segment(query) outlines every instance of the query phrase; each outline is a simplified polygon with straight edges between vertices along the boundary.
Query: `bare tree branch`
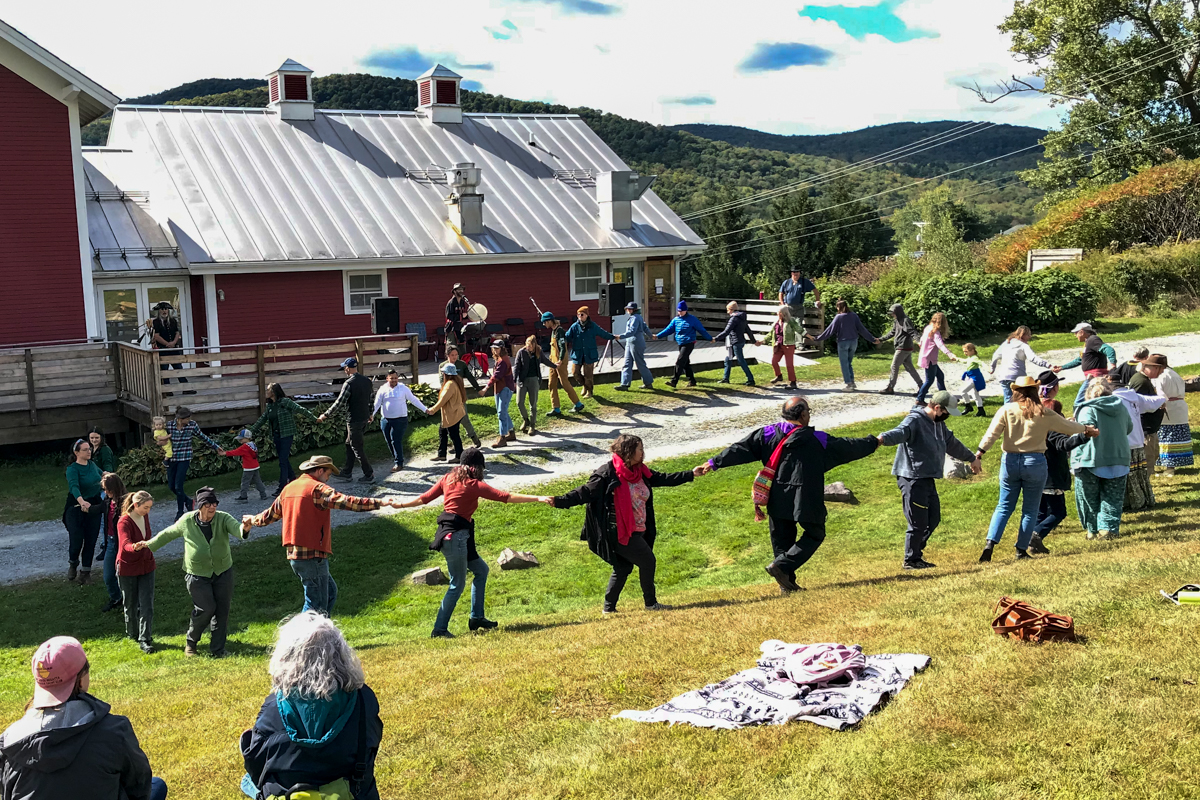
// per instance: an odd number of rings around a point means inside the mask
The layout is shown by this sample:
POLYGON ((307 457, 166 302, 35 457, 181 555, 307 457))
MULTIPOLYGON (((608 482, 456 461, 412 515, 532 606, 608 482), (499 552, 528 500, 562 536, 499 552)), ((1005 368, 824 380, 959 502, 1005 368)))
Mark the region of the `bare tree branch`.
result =
POLYGON ((971 86, 961 86, 976 94, 980 101, 992 105, 1008 95, 1030 92, 1082 102, 1086 102, 1089 98, 1082 96, 1072 95, 1049 90, 1044 87, 1038 87, 1024 80, 1011 76, 1011 80, 998 82, 995 89, 996 95, 993 97, 976 82, 971 86))

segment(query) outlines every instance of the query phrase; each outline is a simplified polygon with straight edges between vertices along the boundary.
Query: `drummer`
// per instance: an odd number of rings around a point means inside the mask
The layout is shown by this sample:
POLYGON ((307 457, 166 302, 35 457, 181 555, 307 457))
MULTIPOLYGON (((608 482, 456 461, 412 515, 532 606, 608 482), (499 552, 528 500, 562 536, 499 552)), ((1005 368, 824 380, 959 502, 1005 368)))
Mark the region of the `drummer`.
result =
POLYGON ((465 288, 462 283, 454 283, 452 290, 452 296, 446 306, 445 315, 446 321, 445 332, 448 343, 461 345, 463 329, 469 321, 468 312, 471 305, 465 294, 465 288))

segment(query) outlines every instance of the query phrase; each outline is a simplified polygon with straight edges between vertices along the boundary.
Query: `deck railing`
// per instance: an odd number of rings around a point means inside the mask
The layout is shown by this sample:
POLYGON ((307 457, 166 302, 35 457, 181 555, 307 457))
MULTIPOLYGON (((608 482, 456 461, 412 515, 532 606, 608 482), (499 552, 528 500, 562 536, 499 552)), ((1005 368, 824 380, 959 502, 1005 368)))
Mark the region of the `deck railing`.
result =
MULTIPOLYGON (((732 301, 738 302, 741 310, 746 313, 748 323, 755 336, 760 339, 765 336, 775 322, 779 303, 773 300, 703 297, 686 297, 685 299, 691 311, 712 334, 723 329, 728 318, 727 304, 732 301)), ((823 303, 820 307, 806 305, 803 324, 806 333, 814 336, 822 332, 826 327, 823 303)), ((820 351, 822 345, 806 344, 798 348, 797 352, 816 353, 820 351)))
POLYGON ((38 425, 38 410, 110 402, 116 399, 118 392, 115 348, 107 343, 83 343, 16 349, 0 349, 0 412, 28 411, 30 426, 38 425))

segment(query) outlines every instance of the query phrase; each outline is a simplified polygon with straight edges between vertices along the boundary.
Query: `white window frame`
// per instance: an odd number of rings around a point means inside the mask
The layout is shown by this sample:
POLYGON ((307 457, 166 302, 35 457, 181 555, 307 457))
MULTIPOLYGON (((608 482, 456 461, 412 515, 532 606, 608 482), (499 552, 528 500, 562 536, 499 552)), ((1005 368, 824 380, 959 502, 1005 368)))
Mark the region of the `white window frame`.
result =
POLYGON ((599 299, 599 285, 604 283, 605 279, 605 262, 603 259, 586 261, 572 262, 570 273, 570 296, 572 301, 583 300, 599 299), (576 269, 582 265, 598 265, 600 268, 600 273, 596 278, 598 282, 596 293, 578 293, 576 290, 576 269))
POLYGON ((388 277, 386 268, 378 270, 343 270, 344 306, 344 313, 348 315, 371 314, 370 306, 364 309, 352 309, 351 304, 350 275, 377 275, 381 277, 382 297, 388 297, 388 277))

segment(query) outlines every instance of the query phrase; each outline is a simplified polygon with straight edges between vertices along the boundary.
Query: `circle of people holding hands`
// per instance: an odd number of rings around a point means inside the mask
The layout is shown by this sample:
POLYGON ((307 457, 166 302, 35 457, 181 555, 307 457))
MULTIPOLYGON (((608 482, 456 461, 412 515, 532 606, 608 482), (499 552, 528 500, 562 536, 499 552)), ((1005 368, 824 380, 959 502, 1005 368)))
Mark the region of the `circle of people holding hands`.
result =
MULTIPOLYGON (((155 534, 147 516, 155 501, 146 491, 126 492, 99 430, 76 442, 67 474, 69 494, 65 511, 70 579, 88 583, 98 532, 105 530, 105 582, 111 598, 103 610, 123 609, 127 636, 151 654, 157 549, 176 539, 184 540, 183 580, 193 604, 184 653, 195 657, 207 632, 209 655, 224 657, 235 582, 230 540, 280 522, 285 559, 301 585, 302 611, 281 627, 270 665, 273 690, 241 744, 246 767, 242 788, 250 798, 282 797, 300 785, 376 798, 372 765, 382 737, 378 703, 364 681, 361 663, 330 618, 339 589, 331 571, 333 512, 419 507, 443 498, 429 547, 444 556, 450 581, 432 625, 431 638, 451 638, 451 617, 472 575, 467 630, 482 633, 499 627, 486 614, 487 562, 478 554, 474 516, 481 501, 546 504, 558 509, 585 507, 581 538, 612 570, 602 598, 602 614, 615 615, 625 585, 636 568, 645 611, 666 611, 656 594, 654 493, 725 468, 754 463, 761 467, 749 488, 756 521, 766 521, 773 557, 764 568, 786 596, 801 590, 797 574, 826 540, 825 473, 885 447, 896 447, 893 468, 906 523, 902 570, 934 568, 924 555, 941 520, 937 482, 956 464, 978 475, 989 452, 999 447, 999 496, 978 560, 989 563, 1013 515, 1018 516, 1015 557, 1018 562, 1050 553, 1045 541, 1067 516, 1066 497, 1071 491, 1086 539, 1116 539, 1124 513, 1153 507, 1150 473, 1194 465, 1183 381, 1162 356, 1142 350, 1124 364, 1086 322, 1073 329, 1083 346, 1077 359, 1055 367, 1030 350, 1031 330, 1021 325, 997 350, 989 365, 1005 397, 975 449, 963 444, 945 424, 962 404, 984 417, 982 361, 971 344, 964 345, 962 383, 956 392, 947 391, 937 354, 959 361, 945 343, 950 331, 940 312, 919 332, 899 305, 891 307, 892 329, 873 339, 841 300, 837 316, 820 337, 836 339, 847 390, 855 390, 852 362, 858 338, 896 343, 887 393, 893 393, 902 368, 917 385, 916 404, 897 427, 874 436, 838 437, 815 428, 809 398, 797 394, 784 401, 779 420, 757 430, 690 470, 662 473, 647 466, 641 438, 621 433, 611 445, 611 457, 580 486, 555 498, 507 492, 486 483, 486 459, 472 427, 466 432, 477 446, 463 449, 459 427, 468 422, 458 349, 449 347, 437 403, 427 409, 393 372, 376 394, 352 357, 340 365, 348 376, 333 406, 317 418, 287 397, 278 383, 269 387, 267 412, 239 435, 240 447, 228 452, 204 435, 183 406, 169 424, 156 419, 154 437, 163 443, 169 484, 177 498, 176 522, 155 534), (427 414, 441 413, 438 457, 456 464, 431 487, 410 501, 346 495, 328 484, 334 476, 349 480, 360 462, 365 484, 375 480, 361 438, 376 416, 401 470, 408 403, 427 414), (252 438, 267 427, 280 455, 280 483, 270 507, 239 519, 221 510, 217 491, 205 486, 189 497, 181 491, 194 438, 243 462, 240 502, 252 487, 266 500, 252 438), (292 474, 288 457, 298 414, 324 421, 344 405, 348 412, 345 464, 340 470, 327 455, 311 456, 292 474), (1073 418, 1063 417, 1058 372, 1081 365, 1085 379, 1075 399, 1073 418)), ((166 784, 153 776, 128 722, 88 692, 90 672, 82 646, 70 637, 54 637, 33 656, 34 695, 26 714, 0 738, 4 787, 19 788, 15 795, 166 797, 166 784), (110 740, 123 765, 116 772, 86 753, 60 772, 31 769, 20 754, 70 746, 62 729, 110 740)), ((552 333, 549 359, 531 336, 513 362, 505 342, 492 343, 493 372, 482 393, 493 388, 502 425, 496 448, 515 438, 506 410, 515 393, 528 431, 536 430, 538 363, 549 366, 554 413, 560 413, 557 388, 562 385, 578 410, 582 405, 566 376, 568 343, 585 398, 591 395, 594 340, 614 338, 591 322, 584 307, 569 332, 549 313, 542 320, 552 333)), ((804 335, 795 321, 810 285, 796 274, 781 288, 778 320, 769 335, 777 383, 783 359, 795 388, 791 354, 804 335)), ((658 336, 673 335, 681 350, 671 385, 684 375, 694 384, 689 358, 696 339, 713 339, 681 302, 676 318, 658 336)), ((649 330, 631 302, 622 386, 628 389, 635 365, 647 387, 653 382, 643 356, 649 330)), ((725 381, 736 362, 753 382, 740 350, 754 336, 731 303, 725 381)))

